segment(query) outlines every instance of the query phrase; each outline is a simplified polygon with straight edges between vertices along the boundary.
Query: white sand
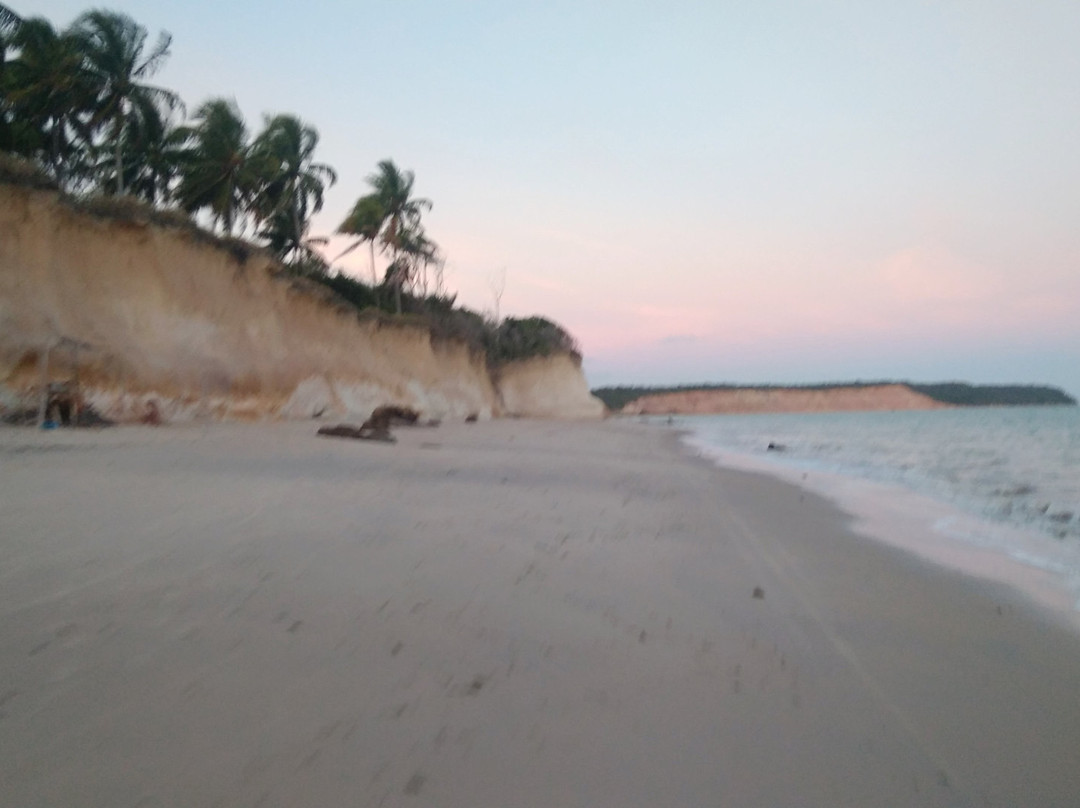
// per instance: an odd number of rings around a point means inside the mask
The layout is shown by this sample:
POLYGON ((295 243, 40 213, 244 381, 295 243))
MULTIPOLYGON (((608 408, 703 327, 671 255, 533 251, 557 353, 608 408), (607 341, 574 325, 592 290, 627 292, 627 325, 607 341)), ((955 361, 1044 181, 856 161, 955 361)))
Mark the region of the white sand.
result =
POLYGON ((693 453, 712 458, 723 467, 764 474, 806 488, 826 498, 854 518, 854 528, 859 532, 917 555, 939 565, 1014 588, 1053 612, 1080 634, 1080 549, 1075 542, 1063 542, 1035 532, 986 521, 952 506, 902 487, 815 469, 811 472, 758 457, 700 446, 691 441, 688 445, 693 453))
POLYGON ((717 470, 677 452, 671 434, 627 424, 566 424, 506 421, 399 432, 398 446, 315 438, 313 424, 120 429, 82 434, 0 430, 0 806, 151 806, 155 805, 706 806, 1074 805, 1080 790, 1080 638, 1008 588, 976 581, 849 533, 836 509, 795 487, 754 475, 717 470))

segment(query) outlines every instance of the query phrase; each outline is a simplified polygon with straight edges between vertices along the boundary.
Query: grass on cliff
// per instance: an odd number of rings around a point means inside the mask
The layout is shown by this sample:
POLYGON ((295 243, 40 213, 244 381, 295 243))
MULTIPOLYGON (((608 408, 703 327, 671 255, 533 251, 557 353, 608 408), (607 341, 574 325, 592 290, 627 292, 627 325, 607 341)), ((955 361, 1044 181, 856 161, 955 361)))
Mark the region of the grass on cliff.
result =
POLYGON ((58 191, 58 185, 46 172, 34 163, 10 154, 0 151, 0 182, 16 186, 40 190, 47 190, 58 191))
POLYGON ((239 238, 221 236, 210 232, 199 226, 189 214, 179 208, 160 208, 146 201, 133 197, 99 193, 83 195, 72 194, 60 191, 56 182, 34 163, 14 155, 0 152, 0 183, 35 190, 53 191, 67 209, 100 219, 138 225, 151 225, 181 231, 196 241, 228 251, 241 265, 255 254, 271 255, 265 249, 239 238))
POLYGON ((556 354, 568 354, 580 363, 581 355, 580 348, 572 336, 557 324, 543 317, 507 318, 497 323, 477 312, 455 305, 456 295, 431 295, 423 297, 406 293, 402 295, 402 315, 394 314, 393 290, 385 284, 373 286, 340 272, 328 273, 318 266, 309 264, 296 272, 307 280, 330 290, 338 300, 353 308, 361 318, 376 321, 384 326, 409 325, 427 328, 434 339, 463 342, 472 352, 483 355, 492 368, 512 361, 556 354))

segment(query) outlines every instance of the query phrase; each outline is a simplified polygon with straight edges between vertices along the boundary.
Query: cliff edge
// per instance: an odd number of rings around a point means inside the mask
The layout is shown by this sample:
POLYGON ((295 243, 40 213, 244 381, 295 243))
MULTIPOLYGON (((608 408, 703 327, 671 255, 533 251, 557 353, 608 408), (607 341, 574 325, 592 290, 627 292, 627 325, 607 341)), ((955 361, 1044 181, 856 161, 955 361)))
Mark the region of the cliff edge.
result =
POLYGON ((857 382, 790 386, 766 385, 758 386, 723 384, 671 387, 602 387, 592 391, 611 411, 626 414, 698 414, 808 412, 932 409, 948 407, 1031 406, 1077 406, 1077 401, 1058 387, 1030 384, 987 385, 953 381, 949 382, 919 383, 904 381, 857 382))
POLYGON ((602 418, 606 411, 603 402, 590 393, 579 364, 574 357, 564 354, 536 357, 508 363, 497 370, 494 375, 501 399, 503 412, 509 416, 532 417, 556 417, 585 419, 602 418))
POLYGON ((642 396, 626 404, 620 411, 625 414, 710 414, 910 410, 940 409, 948 406, 902 384, 885 384, 857 387, 836 387, 825 389, 787 388, 745 388, 679 391, 642 396))
POLYGON ((604 406, 588 392, 579 363, 569 355, 513 362, 492 372, 483 356, 456 339, 435 337, 424 325, 377 316, 364 317, 316 285, 282 275, 278 264, 262 253, 218 243, 198 231, 129 218, 91 215, 56 193, 0 183, 0 406, 10 409, 33 401, 44 375, 51 382, 77 380, 84 399, 105 417, 121 421, 140 420, 152 406, 165 421, 210 418, 312 417, 331 414, 365 416, 376 406, 391 403, 410 407, 431 418, 503 415, 508 403, 513 413, 561 418, 600 417, 604 406))

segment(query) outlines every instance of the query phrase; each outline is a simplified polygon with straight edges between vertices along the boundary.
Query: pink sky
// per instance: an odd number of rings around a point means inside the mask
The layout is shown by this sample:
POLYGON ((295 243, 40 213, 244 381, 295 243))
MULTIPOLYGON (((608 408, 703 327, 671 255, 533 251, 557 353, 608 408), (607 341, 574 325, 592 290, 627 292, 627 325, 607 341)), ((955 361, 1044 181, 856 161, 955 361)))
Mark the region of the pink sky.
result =
MULTIPOLYGON (((366 186, 364 179, 384 157, 417 173, 416 192, 435 201, 426 227, 448 256, 448 283, 467 306, 492 309, 489 280, 505 271, 504 315, 549 315, 581 340, 591 382, 803 381, 893 377, 1057 384, 1080 396, 1080 4, 1072 0, 948 0, 932 3, 776 0, 728 3, 615 4, 601 0, 360 4, 325 0, 302 15, 270 13, 253 1, 114 0, 151 30, 173 33, 173 54, 156 81, 179 92, 191 108, 211 96, 234 96, 254 130, 265 113, 290 111, 315 125, 321 134, 318 158, 336 167, 340 178, 312 226, 315 234, 331 233, 366 186)), ((87 6, 80 0, 40 0, 36 7, 12 6, 66 24, 87 6)), ((366 278, 365 257, 357 252, 347 265, 366 278)))

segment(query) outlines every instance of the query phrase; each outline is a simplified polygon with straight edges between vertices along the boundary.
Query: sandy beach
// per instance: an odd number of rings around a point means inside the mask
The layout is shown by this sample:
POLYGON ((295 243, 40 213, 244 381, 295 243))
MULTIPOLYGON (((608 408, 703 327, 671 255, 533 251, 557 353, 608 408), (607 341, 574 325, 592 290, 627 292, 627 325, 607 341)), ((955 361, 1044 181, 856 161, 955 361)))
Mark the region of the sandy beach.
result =
POLYGON ((585 424, 508 420, 398 431, 397 445, 316 438, 314 423, 121 428, 83 433, 0 429, 0 806, 726 806, 1076 806, 1080 792, 1080 636, 1065 620, 1003 585, 976 579, 856 534, 844 513, 806 490, 762 475, 717 469, 682 449, 672 431, 625 422, 585 424))

